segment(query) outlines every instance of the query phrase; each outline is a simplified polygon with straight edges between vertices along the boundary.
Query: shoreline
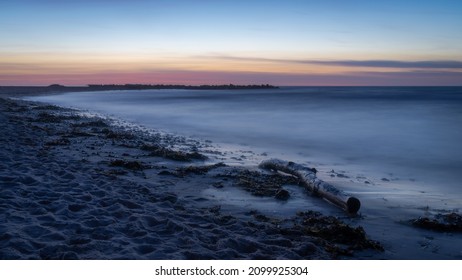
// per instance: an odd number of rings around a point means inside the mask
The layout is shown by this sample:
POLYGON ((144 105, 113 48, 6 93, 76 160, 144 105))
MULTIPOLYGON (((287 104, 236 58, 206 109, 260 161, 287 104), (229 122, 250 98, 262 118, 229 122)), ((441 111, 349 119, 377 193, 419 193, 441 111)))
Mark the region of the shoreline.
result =
MULTIPOLYGON (((10 160, 4 164, 5 173, 0 175, 7 186, 20 186, 20 191, 2 190, 12 210, 4 207, 1 212, 8 222, 0 232, 0 258, 83 259, 278 259, 368 259, 401 258, 393 253, 395 244, 375 243, 381 230, 367 228, 367 217, 351 218, 337 212, 337 217, 323 216, 314 210, 330 214, 329 205, 300 191, 296 183, 289 180, 267 176, 252 166, 228 166, 219 164, 220 152, 209 144, 178 136, 152 133, 147 134, 140 130, 118 126, 107 119, 84 116, 77 111, 28 101, 6 100, 1 98, 1 120, 8 120, 6 130, 20 135, 16 139, 12 134, 1 140, 9 147, 4 153, 10 160), (253 209, 249 204, 262 202, 277 207, 284 204, 273 197, 282 186, 297 195, 288 200, 300 199, 313 205, 313 210, 305 207, 300 215, 273 215, 253 209), (362 245, 344 243, 326 233, 336 228, 356 229, 362 245), (29 213, 17 215, 20 203, 26 203, 29 213), (236 196, 235 204, 224 202, 223 196, 236 196), (7 231, 8 227, 21 229, 13 235, 7 231), (306 224, 306 220, 317 221, 316 228, 306 224), (48 188, 57 186, 60 197, 48 188), (125 248, 124 253, 116 253, 114 247, 125 248), (357 231, 360 225, 366 225, 366 232, 357 231), (36 194, 37 202, 27 197, 36 194), (325 228, 325 232, 319 236, 319 230, 325 228), (383 254, 380 249, 383 244, 386 250, 383 254), (69 235, 79 239, 65 238, 69 235), (77 202, 72 198, 77 193, 77 202), (70 219, 71 224, 62 224, 70 219), (370 230, 375 238, 367 234, 370 230), (97 249, 89 249, 96 244, 97 249), (12 159, 19 154, 19 159, 12 159)), ((430 258, 446 258, 435 253, 430 258)), ((413 232, 412 228, 406 228, 405 232, 413 232)))
MULTIPOLYGON (((347 226, 340 220, 313 212, 307 212, 291 218, 270 217, 256 211, 236 211, 236 207, 230 207, 204 198, 198 190, 212 186, 217 189, 228 188, 241 178, 265 180, 265 176, 256 177, 246 168, 207 164, 194 147, 189 151, 181 151, 175 148, 175 144, 185 145, 185 141, 158 135, 150 139, 151 146, 146 146, 146 136, 112 126, 102 119, 84 117, 71 110, 30 102, 1 99, 1 117, 5 127, 2 141, 7 148, 3 150, 2 197, 6 198, 1 212, 5 221, 0 232, 2 259, 201 259, 327 259, 348 257, 356 250, 364 249, 347 240, 338 241, 304 233, 309 227, 303 225, 305 219, 316 219, 330 227, 357 233, 358 228, 347 226)), ((361 246, 381 246, 368 239, 360 229, 357 240, 361 246)), ((246 187, 265 197, 267 189, 255 189, 251 184, 246 187)))

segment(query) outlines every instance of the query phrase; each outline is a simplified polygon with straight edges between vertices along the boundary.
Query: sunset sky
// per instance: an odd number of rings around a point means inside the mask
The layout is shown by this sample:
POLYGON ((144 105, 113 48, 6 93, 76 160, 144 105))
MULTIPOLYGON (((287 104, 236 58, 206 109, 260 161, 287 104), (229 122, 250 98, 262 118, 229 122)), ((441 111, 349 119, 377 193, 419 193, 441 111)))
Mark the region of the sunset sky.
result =
POLYGON ((462 0, 378 1, 344 0, 304 1, 279 1, 203 0, 199 1, 99 0, 0 0, 0 85, 48 85, 54 83, 69 85, 85 85, 91 83, 111 83, 236 84, 323 85, 462 85, 462 0))

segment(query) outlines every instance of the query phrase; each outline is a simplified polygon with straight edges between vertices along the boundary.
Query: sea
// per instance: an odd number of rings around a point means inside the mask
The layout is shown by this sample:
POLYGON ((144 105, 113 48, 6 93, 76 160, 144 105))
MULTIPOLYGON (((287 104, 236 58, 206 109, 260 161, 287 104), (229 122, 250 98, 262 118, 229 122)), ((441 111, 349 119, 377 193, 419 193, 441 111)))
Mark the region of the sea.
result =
POLYGON ((35 96, 28 99, 102 114, 117 118, 155 130, 213 142, 220 149, 234 149, 238 151, 252 151, 261 156, 235 163, 254 165, 260 160, 271 158, 280 158, 316 167, 325 179, 343 185, 352 192, 367 194, 393 193, 397 196, 420 200, 415 206, 423 204, 441 208, 459 208, 462 202, 462 87, 282 87, 273 89, 229 90, 158 90, 79 92, 45 96, 35 96))

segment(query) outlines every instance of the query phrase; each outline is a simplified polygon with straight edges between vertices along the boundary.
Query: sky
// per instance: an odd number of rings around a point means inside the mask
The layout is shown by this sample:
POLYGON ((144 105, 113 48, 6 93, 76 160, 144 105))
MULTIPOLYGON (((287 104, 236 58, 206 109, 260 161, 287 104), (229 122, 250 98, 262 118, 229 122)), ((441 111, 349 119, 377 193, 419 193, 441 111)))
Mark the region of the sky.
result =
POLYGON ((150 0, 0 0, 0 86, 17 85, 47 85, 55 83, 67 85, 144 83, 153 84, 253 84, 337 86, 391 86, 410 85, 439 86, 462 85, 462 0, 409 0, 405 1, 323 0, 244 1, 240 0, 150 0))

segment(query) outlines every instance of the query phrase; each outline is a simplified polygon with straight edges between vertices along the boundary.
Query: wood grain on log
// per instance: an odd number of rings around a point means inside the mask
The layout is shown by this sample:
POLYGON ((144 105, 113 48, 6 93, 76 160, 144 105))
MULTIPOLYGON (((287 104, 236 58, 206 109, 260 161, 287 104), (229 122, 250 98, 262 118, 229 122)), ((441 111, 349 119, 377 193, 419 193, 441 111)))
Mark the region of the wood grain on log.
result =
POLYGON ((259 167, 265 169, 280 171, 297 177, 306 188, 314 194, 323 198, 351 214, 355 214, 359 210, 361 205, 359 199, 351 196, 329 184, 317 178, 316 173, 316 169, 306 167, 297 163, 275 159, 270 159, 260 163, 259 167))

